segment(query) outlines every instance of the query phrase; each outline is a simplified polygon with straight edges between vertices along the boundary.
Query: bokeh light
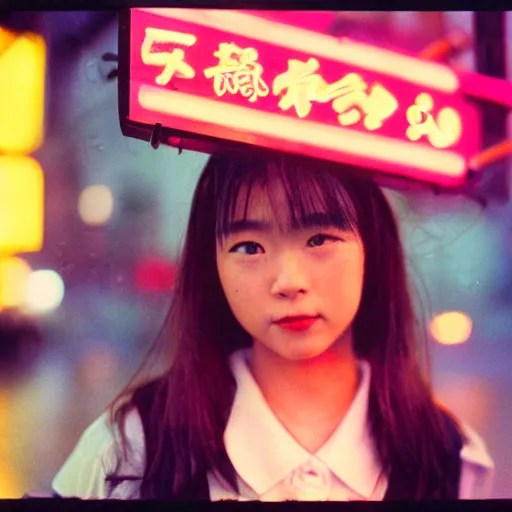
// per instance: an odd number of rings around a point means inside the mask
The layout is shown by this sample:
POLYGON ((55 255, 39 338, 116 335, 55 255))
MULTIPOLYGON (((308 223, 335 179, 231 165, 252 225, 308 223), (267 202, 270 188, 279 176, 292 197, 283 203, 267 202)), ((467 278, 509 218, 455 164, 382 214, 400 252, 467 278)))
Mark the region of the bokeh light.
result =
POLYGON ((22 304, 27 284, 31 271, 29 264, 20 258, 16 257, 11 257, 7 258, 0 258, 0 309, 17 307, 22 304))
POLYGON ((46 45, 44 39, 39 35, 29 32, 18 34, 0 29, 0 77, 0 113, 0 153, 13 154, 26 154, 31 153, 38 149, 43 142, 44 128, 46 66, 46 45))
POLYGON ((24 305, 26 309, 33 313, 38 313, 42 314, 51 312, 58 308, 63 301, 65 288, 63 281, 59 274, 51 270, 40 270, 31 273, 27 281, 27 285, 25 295, 24 305))
POLYGON ((0 254, 6 254, 11 255, 26 252, 36 252, 41 250, 43 241, 44 219, 44 174, 41 165, 33 158, 26 156, 0 156, 0 254))
POLYGON ((433 338, 442 345, 452 345, 464 343, 468 340, 472 332, 472 321, 470 317, 464 313, 455 311, 440 313, 434 317, 430 324, 430 331, 433 338))
POLYGON ((10 462, 10 436, 12 435, 10 431, 10 415, 12 406, 8 395, 3 388, 0 392, 0 460, 3 462, 0 465, 0 495, 1 499, 16 499, 21 497, 24 492, 23 476, 18 470, 16 462, 10 462))
POLYGON ((114 207, 114 200, 110 188, 104 185, 94 185, 86 188, 81 192, 78 203, 78 210, 80 217, 84 223, 91 225, 102 225, 107 223, 110 219, 112 215, 114 207))

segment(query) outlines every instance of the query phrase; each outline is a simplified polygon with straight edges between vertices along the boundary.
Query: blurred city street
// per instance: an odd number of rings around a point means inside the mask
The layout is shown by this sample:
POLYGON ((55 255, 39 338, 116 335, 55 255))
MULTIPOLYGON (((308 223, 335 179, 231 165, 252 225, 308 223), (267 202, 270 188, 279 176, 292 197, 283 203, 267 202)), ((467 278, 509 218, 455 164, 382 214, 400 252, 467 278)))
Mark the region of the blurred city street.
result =
MULTIPOLYGON (((0 318, 20 309, 24 320, 3 328, 0 350, 0 499, 20 497, 27 492, 51 492, 51 482, 85 429, 130 381, 159 332, 171 301, 176 264, 180 255, 194 189, 208 156, 163 145, 156 150, 148 142, 123 136, 120 127, 117 84, 118 26, 115 12, 62 12, 8 14, 0 19, 0 44, 13 44, 14 34, 29 30, 42 36, 38 42, 43 76, 38 83, 44 91, 39 108, 40 141, 34 136, 23 149, 2 146, 2 137, 11 130, 0 118, 0 178, 10 175, 14 193, 0 197, 0 224, 8 198, 19 222, 7 236, 0 228, 0 318)), ((425 319, 435 395, 482 436, 496 465, 493 498, 512 498, 512 205, 510 198, 511 162, 503 160, 498 170, 484 181, 485 201, 470 187, 454 198, 431 190, 386 190, 396 212, 404 242, 415 300, 425 319)), ((466 42, 445 61, 454 68, 482 72, 479 54, 471 45, 476 39, 473 12, 338 12, 325 24, 325 15, 309 18, 309 28, 417 54, 455 36, 466 42)), ((503 80, 512 81, 512 11, 506 14, 505 52, 510 62, 503 80)), ((495 124, 511 138, 512 116, 496 108, 495 124)), ((307 23, 294 12, 290 23, 307 23)))

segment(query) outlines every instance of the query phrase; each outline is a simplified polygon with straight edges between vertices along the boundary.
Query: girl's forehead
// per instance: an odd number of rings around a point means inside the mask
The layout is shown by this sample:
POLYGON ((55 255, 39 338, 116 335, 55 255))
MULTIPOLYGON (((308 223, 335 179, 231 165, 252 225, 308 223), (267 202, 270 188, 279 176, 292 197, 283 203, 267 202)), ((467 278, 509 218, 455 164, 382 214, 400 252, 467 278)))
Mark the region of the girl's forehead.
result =
POLYGON ((270 222, 280 223, 289 221, 289 201, 285 192, 282 186, 262 187, 264 186, 256 185, 250 189, 243 186, 236 200, 236 204, 234 214, 235 219, 240 219, 263 220, 270 222))
POLYGON ((350 197, 340 183, 327 181, 323 183, 313 179, 309 180, 297 180, 281 176, 273 179, 249 181, 233 187, 228 192, 226 196, 227 201, 220 207, 222 211, 219 225, 220 232, 224 235, 240 230, 242 226, 250 225, 254 226, 254 222, 267 225, 271 229, 277 229, 282 232, 294 231, 298 229, 305 229, 310 227, 335 226, 348 231, 357 231, 357 217, 350 197))

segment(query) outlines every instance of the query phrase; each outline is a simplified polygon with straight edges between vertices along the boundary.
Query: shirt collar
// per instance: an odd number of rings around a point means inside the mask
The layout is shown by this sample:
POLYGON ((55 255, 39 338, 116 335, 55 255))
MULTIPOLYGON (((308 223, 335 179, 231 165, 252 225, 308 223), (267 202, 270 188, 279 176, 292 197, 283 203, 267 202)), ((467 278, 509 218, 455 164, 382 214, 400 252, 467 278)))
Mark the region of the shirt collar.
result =
MULTIPOLYGON (((311 459, 312 455, 299 444, 286 430, 269 408, 248 367, 247 361, 251 349, 242 349, 232 354, 230 361, 232 371, 237 383, 237 389, 233 405, 224 436, 227 453, 238 475, 259 495, 268 491, 301 465, 311 459)), ((369 431, 367 419, 370 376, 370 364, 360 360, 361 381, 355 397, 346 415, 334 433, 319 451, 315 454, 317 458, 324 462, 335 475, 349 487, 364 498, 370 498, 382 469, 369 431)))
POLYGON ((461 459, 466 462, 491 470, 495 468, 494 463, 488 452, 486 444, 480 436, 467 424, 465 422, 459 421, 462 430, 464 441, 463 447, 461 451, 461 459))

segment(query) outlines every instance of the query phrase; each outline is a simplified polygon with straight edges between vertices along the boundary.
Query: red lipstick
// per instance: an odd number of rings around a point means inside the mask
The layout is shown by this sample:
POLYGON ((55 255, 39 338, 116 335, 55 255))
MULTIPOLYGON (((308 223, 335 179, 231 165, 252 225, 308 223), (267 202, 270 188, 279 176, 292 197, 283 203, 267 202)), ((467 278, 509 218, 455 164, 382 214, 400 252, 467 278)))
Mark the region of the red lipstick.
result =
POLYGON ((310 328, 316 321, 320 317, 316 316, 306 316, 303 315, 299 316, 292 316, 284 317, 274 322, 281 327, 288 330, 297 331, 304 331, 310 328))

